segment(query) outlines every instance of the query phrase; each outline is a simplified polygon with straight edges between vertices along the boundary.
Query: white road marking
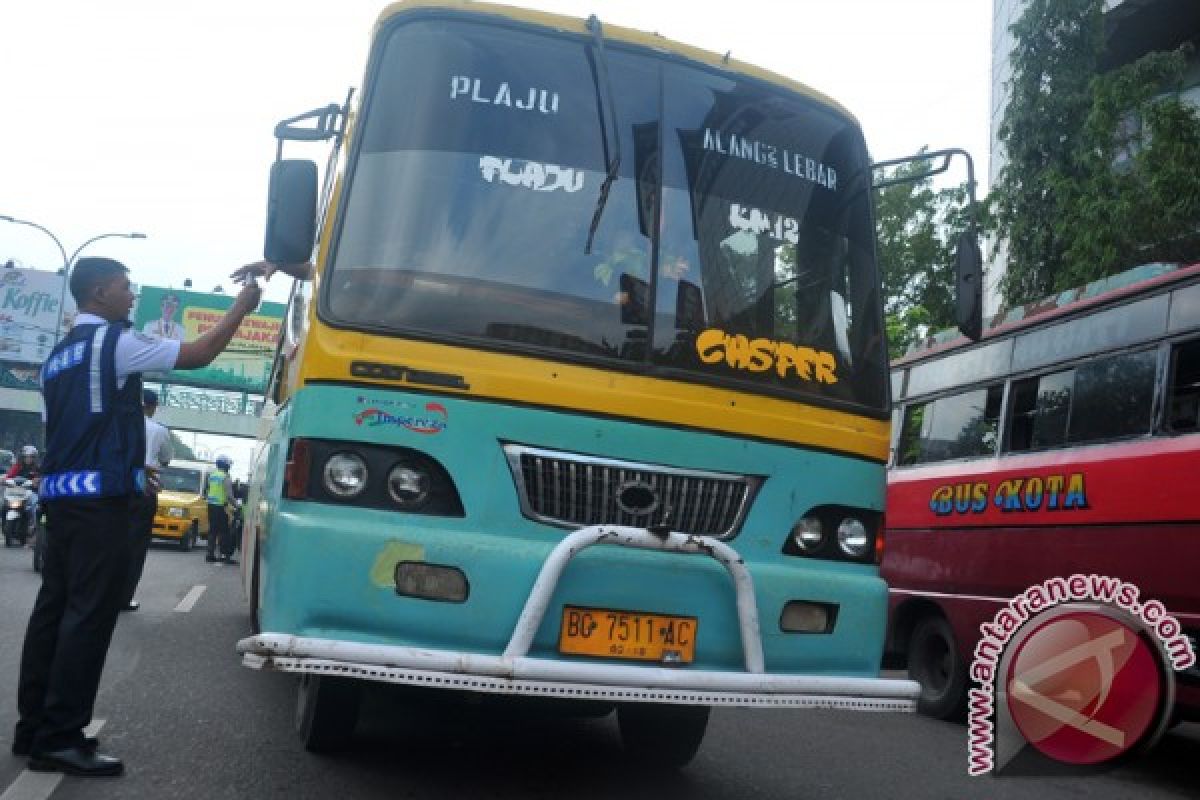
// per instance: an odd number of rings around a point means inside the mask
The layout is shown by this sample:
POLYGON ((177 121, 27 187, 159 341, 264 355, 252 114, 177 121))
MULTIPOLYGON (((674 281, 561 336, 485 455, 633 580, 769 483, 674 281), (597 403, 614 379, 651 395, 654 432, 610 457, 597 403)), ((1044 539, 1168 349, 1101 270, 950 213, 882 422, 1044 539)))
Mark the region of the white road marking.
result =
MULTIPOLYGON (((0 800, 47 800, 61 782, 64 774, 56 772, 36 772, 26 769, 19 774, 17 778, 4 793, 0 795, 0 800)), ((98 719, 92 721, 84 730, 85 736, 96 736, 106 720, 98 719)))
POLYGON ((190 612, 196 603, 206 590, 206 585, 194 585, 174 609, 175 612, 185 613, 190 612))

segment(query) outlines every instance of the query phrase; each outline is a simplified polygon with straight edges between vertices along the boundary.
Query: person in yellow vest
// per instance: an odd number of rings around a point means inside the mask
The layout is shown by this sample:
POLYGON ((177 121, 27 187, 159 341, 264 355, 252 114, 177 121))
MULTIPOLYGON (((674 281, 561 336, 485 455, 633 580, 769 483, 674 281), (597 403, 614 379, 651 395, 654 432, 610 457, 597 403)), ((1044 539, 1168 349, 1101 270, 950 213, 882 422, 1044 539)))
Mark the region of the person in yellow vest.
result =
POLYGON ((232 462, 228 457, 220 456, 216 460, 216 469, 209 475, 206 487, 206 496, 209 525, 206 558, 206 562, 214 562, 221 561, 227 564, 238 563, 232 556, 234 549, 229 523, 234 498, 229 473, 232 462))

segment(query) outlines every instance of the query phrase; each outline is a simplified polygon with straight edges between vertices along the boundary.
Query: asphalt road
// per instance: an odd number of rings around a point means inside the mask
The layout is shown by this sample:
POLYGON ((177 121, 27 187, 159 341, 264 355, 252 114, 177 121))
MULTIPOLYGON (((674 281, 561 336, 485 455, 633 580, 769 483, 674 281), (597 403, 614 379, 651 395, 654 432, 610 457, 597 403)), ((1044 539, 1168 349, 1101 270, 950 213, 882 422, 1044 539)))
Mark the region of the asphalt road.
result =
POLYGON ((114 779, 62 778, 47 795, 45 777, 24 772, 24 760, 9 756, 20 645, 38 582, 26 551, 4 549, 0 561, 0 800, 143 798, 604 798, 965 798, 1196 798, 1200 792, 1200 725, 1184 725, 1171 732, 1151 755, 1101 775, 1044 778, 967 777, 964 727, 913 716, 814 711, 718 710, 697 759, 682 772, 663 775, 632 769, 622 757, 614 718, 568 719, 516 709, 445 702, 430 696, 379 690, 370 696, 353 751, 334 758, 306 754, 292 730, 296 680, 290 676, 258 673, 241 667, 233 645, 249 629, 235 567, 205 564, 202 553, 152 549, 139 595, 143 609, 122 616, 110 653, 96 709, 103 749, 126 759, 127 775, 114 779), (189 612, 174 611, 196 586, 207 587, 189 612))

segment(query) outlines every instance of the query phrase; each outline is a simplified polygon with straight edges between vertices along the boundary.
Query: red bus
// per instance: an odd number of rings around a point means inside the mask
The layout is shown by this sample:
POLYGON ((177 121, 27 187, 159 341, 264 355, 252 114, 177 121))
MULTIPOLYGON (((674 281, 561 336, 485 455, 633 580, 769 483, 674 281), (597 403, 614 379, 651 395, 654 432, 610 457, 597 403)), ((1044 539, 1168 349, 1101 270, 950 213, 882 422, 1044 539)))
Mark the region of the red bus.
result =
MULTIPOLYGON (((881 570, 891 589, 886 665, 906 668, 923 687, 918 709, 929 715, 948 719, 963 714, 972 656, 983 624, 1024 589, 1054 577, 1085 574, 1115 576, 1140 588, 1143 599, 1158 599, 1179 622, 1195 648, 1200 625, 1200 265, 1151 264, 998 317, 978 342, 957 339, 924 347, 893 363, 894 434, 887 500, 886 547, 881 570)), ((1179 718, 1200 719, 1200 667, 1177 674, 1176 709, 1179 718)))

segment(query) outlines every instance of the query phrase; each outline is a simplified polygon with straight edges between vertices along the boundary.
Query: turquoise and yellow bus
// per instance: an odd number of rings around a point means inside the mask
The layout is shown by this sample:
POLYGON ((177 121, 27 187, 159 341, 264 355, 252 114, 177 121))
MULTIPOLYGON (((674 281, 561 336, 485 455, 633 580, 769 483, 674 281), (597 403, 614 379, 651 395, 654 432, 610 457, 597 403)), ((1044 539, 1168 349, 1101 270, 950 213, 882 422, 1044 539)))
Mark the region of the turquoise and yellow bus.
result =
POLYGON ((918 685, 879 677, 888 592, 879 574, 889 419, 888 367, 874 249, 870 162, 858 123, 830 99, 785 78, 654 35, 478 2, 405 2, 385 9, 374 32, 365 79, 355 99, 280 123, 278 140, 332 140, 322 193, 314 162, 281 159, 272 167, 267 260, 288 263, 314 258, 313 280, 297 285, 274 377, 276 410, 255 468, 245 526, 244 569, 255 634, 238 644, 248 666, 301 673, 297 722, 309 750, 334 749, 352 732, 365 682, 593 702, 616 709, 623 741, 631 754, 678 766, 694 756, 713 706, 825 707, 909 711, 918 685))

